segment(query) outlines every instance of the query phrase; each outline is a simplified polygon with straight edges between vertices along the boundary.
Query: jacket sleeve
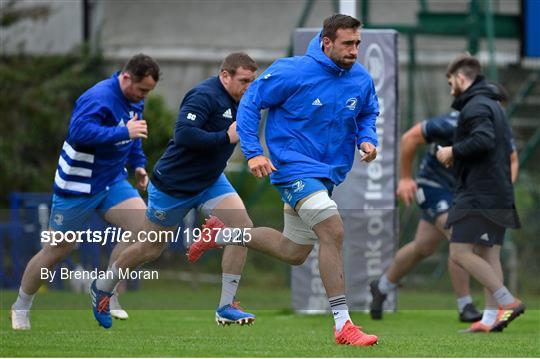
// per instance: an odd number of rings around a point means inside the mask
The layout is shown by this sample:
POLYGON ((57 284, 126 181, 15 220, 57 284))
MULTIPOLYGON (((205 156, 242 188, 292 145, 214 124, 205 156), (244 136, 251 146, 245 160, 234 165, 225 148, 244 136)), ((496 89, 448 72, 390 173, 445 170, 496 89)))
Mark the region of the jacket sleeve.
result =
POLYGON ((221 146, 230 142, 226 130, 215 132, 206 131, 203 127, 212 115, 213 107, 212 95, 198 91, 192 91, 187 94, 180 108, 175 127, 174 134, 174 142, 177 144, 187 148, 200 150, 205 149, 215 150, 221 146))
POLYGON ((357 147, 363 142, 368 142, 376 146, 378 145, 378 140, 376 130, 376 120, 379 113, 379 109, 378 100, 372 80, 370 78, 370 86, 365 96, 363 105, 361 110, 357 116, 356 121, 358 130, 357 135, 357 147))
POLYGON ((465 130, 468 135, 464 140, 454 143, 452 152, 454 157, 460 159, 475 155, 491 150, 495 147, 495 131, 493 123, 491 119, 491 112, 486 108, 482 109, 478 109, 473 113, 468 116, 464 115, 462 124, 457 124, 465 127, 462 129, 465 130))
POLYGON ((130 168, 134 169, 141 167, 144 168, 146 164, 146 157, 143 150, 142 145, 142 140, 140 139, 135 139, 133 142, 130 152, 128 156, 128 164, 132 167, 130 168))
POLYGON ((97 146, 107 144, 113 144, 120 141, 129 140, 129 133, 127 128, 123 126, 104 126, 105 118, 110 115, 110 110, 104 106, 97 100, 78 100, 72 116, 69 131, 69 137, 71 142, 76 145, 93 146, 97 146))
POLYGON ((285 66, 282 62, 284 60, 278 60, 273 64, 251 84, 240 102, 237 114, 237 129, 240 139, 241 148, 244 155, 248 160, 256 156, 263 154, 263 149, 260 142, 259 135, 259 129, 261 117, 261 110, 278 106, 284 102, 293 92, 295 87, 294 71, 290 71, 289 66, 285 66))

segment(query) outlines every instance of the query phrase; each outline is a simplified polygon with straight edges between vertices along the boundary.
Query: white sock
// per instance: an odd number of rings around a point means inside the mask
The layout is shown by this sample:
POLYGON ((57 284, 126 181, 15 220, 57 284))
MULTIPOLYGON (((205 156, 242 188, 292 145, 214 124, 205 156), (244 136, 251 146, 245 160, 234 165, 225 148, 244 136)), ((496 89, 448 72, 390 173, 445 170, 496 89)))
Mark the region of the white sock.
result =
POLYGON ((19 288, 18 296, 15 302, 12 307, 12 309, 17 310, 30 310, 32 305, 35 294, 30 295, 25 293, 22 289, 23 288, 19 288))
POLYGON ((397 288, 397 283, 393 283, 389 281, 388 277, 384 273, 380 278, 378 282, 378 288, 381 293, 386 294, 387 294, 391 291, 395 290, 396 286, 397 288))
POLYGON ((472 303, 473 303, 472 297, 469 295, 465 295, 467 296, 464 296, 457 298, 457 303, 459 312, 461 313, 466 305, 472 303))
POLYGON ((331 309, 334 317, 336 329, 337 332, 340 332, 345 324, 350 318, 348 308, 346 301, 345 295, 338 296, 332 297, 328 299, 330 304, 331 309))
POLYGON ((119 271, 115 261, 112 265, 108 270, 107 276, 104 278, 100 278, 96 280, 96 285, 97 289, 103 291, 107 292, 112 293, 115 287, 119 281, 119 271))
POLYGON ((122 309, 119 303, 118 299, 118 295, 115 291, 112 297, 111 295, 111 297, 109 303, 110 309, 122 309))
POLYGON ((515 302, 515 298, 513 296, 506 287, 505 288, 504 286, 499 289, 494 292, 493 291, 493 296, 497 301, 500 305, 505 306, 509 305, 515 302))
POLYGON ((498 308, 485 308, 483 312, 483 317, 482 315, 481 323, 485 325, 490 326, 494 325, 497 317, 498 312, 498 308))
POLYGON ((217 244, 222 246, 225 245, 231 245, 246 246, 243 242, 243 230, 240 228, 228 228, 228 227, 220 230, 217 235, 215 240, 217 244))
POLYGON ((230 274, 222 273, 222 288, 220 301, 219 308, 232 303, 237 291, 241 275, 230 274))

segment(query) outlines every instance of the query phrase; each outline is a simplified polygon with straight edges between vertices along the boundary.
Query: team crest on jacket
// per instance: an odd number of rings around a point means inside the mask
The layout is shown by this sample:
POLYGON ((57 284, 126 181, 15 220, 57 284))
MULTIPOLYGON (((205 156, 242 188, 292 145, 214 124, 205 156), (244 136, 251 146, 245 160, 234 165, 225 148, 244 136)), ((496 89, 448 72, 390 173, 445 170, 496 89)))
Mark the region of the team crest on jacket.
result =
POLYGON ((166 212, 162 210, 156 210, 154 211, 154 215, 158 220, 162 221, 165 220, 166 216, 166 212))
POLYGON ((352 111, 355 110, 357 103, 357 99, 355 98, 349 98, 346 102, 346 107, 350 110, 352 111))
POLYGON ((64 218, 62 214, 55 214, 54 217, 54 222, 59 226, 63 225, 63 222, 64 218))
POLYGON ((303 190, 305 186, 302 180, 297 180, 292 184, 293 192, 295 193, 299 192, 303 190))

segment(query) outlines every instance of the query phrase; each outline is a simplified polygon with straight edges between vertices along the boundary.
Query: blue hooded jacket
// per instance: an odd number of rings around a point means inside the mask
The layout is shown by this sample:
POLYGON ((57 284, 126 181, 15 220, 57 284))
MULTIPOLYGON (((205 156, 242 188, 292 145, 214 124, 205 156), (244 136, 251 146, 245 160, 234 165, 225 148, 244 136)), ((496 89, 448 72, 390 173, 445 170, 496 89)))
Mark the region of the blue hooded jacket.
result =
POLYGON ((303 178, 327 178, 337 185, 343 182, 353 163, 356 148, 363 141, 378 145, 375 123, 379 111, 378 102, 372 78, 362 65, 355 63, 351 69, 346 70, 338 66, 322 51, 320 33, 310 42, 306 56, 278 59, 252 83, 241 100, 237 115, 237 130, 240 137, 242 151, 247 159, 264 154, 259 139, 259 127, 262 109, 268 109, 268 113, 265 134, 271 160, 277 169, 270 177, 273 184, 284 183, 303 178))
POLYGON ((146 160, 142 147, 141 139, 131 140, 126 124, 136 113, 141 120, 144 107, 144 100, 137 103, 130 102, 121 91, 117 72, 109 78, 98 83, 81 95, 76 102, 71 118, 68 135, 63 145, 60 155, 54 183, 54 193, 63 196, 92 196, 119 181, 127 178, 126 163, 134 169, 145 166, 146 160))

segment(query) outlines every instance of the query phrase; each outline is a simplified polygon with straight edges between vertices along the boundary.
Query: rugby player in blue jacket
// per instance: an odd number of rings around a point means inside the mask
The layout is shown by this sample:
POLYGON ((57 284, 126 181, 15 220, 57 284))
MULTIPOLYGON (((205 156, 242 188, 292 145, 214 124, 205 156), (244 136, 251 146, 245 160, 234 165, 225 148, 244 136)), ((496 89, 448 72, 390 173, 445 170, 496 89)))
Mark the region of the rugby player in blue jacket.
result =
MULTIPOLYGON (((134 170, 138 189, 144 190, 149 182, 145 169, 146 159, 142 149, 141 139, 147 138, 147 124, 142 118, 145 97, 153 90, 159 79, 159 67, 153 59, 140 53, 129 60, 122 71, 95 85, 79 97, 72 114, 67 137, 63 144, 54 181, 54 192, 49 227, 51 231, 76 231, 85 230, 85 223, 95 210, 99 211, 107 222, 133 232, 138 231, 144 219, 144 210, 146 206, 136 189, 131 186, 127 180, 126 163, 134 170)), ((75 248, 75 243, 65 241, 54 245, 46 244, 29 262, 24 272, 18 297, 12 308, 11 315, 13 330, 30 330, 29 312, 34 297, 42 283, 41 270, 45 268, 51 270, 75 248)), ((128 244, 119 242, 111 256, 111 263, 128 244)))
MULTIPOLYGON (((239 138, 236 129, 236 118, 238 103, 246 90, 255 78, 257 64, 246 53, 234 53, 227 56, 221 66, 219 76, 212 77, 200 83, 186 94, 180 106, 173 137, 169 142, 166 150, 155 166, 148 190, 149 198, 144 227, 148 231, 175 231, 186 214, 193 208, 197 208, 205 212, 220 216, 230 226, 245 228, 251 228, 252 224, 242 201, 226 177, 223 172, 239 138)), ((243 311, 233 302, 247 254, 247 249, 242 247, 231 247, 224 253, 222 262, 223 282, 221 299, 216 314, 216 321, 220 324, 251 324, 255 319, 254 315, 243 311)), ((94 282, 100 297, 106 301, 119 279, 119 270, 133 269, 159 257, 168 242, 137 242, 121 253, 110 269, 114 277, 109 279, 99 279, 94 282)), ((99 323, 106 328, 112 323, 108 310, 104 309, 95 316, 99 323)))
MULTIPOLYGON (((349 316, 345 295, 342 252, 343 226, 336 204, 330 197, 334 187, 342 182, 352 166, 356 148, 360 149, 366 162, 374 160, 376 156, 377 137, 375 124, 379 109, 372 78, 364 68, 356 62, 360 40, 360 21, 352 17, 338 14, 324 20, 322 32, 316 35, 310 43, 305 56, 280 59, 273 63, 250 87, 242 99, 237 118, 242 150, 247 159, 250 170, 258 179, 270 175, 271 182, 279 191, 284 202, 284 233, 268 228, 254 228, 244 243, 248 247, 261 251, 294 265, 302 264, 318 240, 319 244, 319 270, 335 321, 334 335, 337 344, 370 345, 377 343, 377 336, 366 334, 353 324, 349 316), (259 137, 260 112, 263 108, 268 110, 265 136, 271 158, 264 156, 259 137)), ((227 244, 221 231, 211 231, 210 242, 207 237, 191 246, 190 251, 195 257, 206 249, 227 244)), ((218 218, 211 217, 205 228, 223 228, 218 218)))
MULTIPOLYGON (((438 146, 447 146, 453 143, 459 112, 454 111, 416 124, 401 137, 400 154, 400 178, 397 190, 398 197, 408 206, 412 203, 415 197, 418 204, 422 211, 422 217, 419 221, 414 240, 408 243, 398 250, 391 265, 380 278, 369 284, 373 299, 370 308, 370 313, 373 319, 382 319, 384 302, 388 294, 396 288, 400 279, 409 273, 420 261, 434 253, 442 240, 450 238, 450 231, 444 228, 450 207, 452 203, 456 180, 451 170, 443 166, 436 158, 436 153, 438 146), (427 143, 429 147, 421 162, 416 181, 412 176, 412 166, 417 147, 427 143)), ((469 274, 448 257, 448 271, 457 300, 460 322, 476 322, 482 318, 482 314, 476 310, 470 293, 469 274)), ((512 173, 512 181, 516 181, 518 168, 517 153, 513 143, 513 151, 511 155, 512 173)), ((506 101, 506 96, 494 85, 490 85, 494 92, 501 94, 500 101, 506 101)), ((484 312, 485 316, 492 313, 484 312)))

